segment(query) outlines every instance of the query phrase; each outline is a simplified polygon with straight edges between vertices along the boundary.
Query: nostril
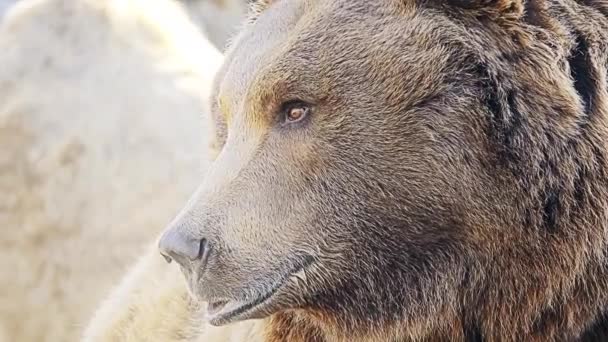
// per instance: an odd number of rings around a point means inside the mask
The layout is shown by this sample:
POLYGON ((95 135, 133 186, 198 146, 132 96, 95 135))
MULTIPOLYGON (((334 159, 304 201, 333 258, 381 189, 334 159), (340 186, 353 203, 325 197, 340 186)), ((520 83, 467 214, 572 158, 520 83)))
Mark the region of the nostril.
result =
POLYGON ((210 253, 211 249, 211 245, 209 243, 206 239, 202 239, 200 243, 200 247, 199 252, 198 259, 201 260, 201 267, 203 270, 206 266, 210 253))
POLYGON ((171 263, 173 259, 168 255, 166 254, 162 251, 160 253, 163 258, 165 259, 168 264, 170 264, 171 263))
POLYGON ((207 240, 205 239, 201 239, 200 242, 199 248, 199 252, 197 258, 202 260, 204 255, 206 254, 207 244, 207 240))

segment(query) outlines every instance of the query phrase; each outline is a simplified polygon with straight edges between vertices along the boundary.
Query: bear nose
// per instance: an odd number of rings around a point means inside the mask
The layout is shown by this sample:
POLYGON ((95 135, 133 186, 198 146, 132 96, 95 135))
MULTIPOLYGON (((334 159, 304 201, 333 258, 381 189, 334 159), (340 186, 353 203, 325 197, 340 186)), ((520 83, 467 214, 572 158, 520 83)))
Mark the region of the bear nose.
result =
POLYGON ((188 234, 177 229, 170 229, 164 233, 159 242, 159 248, 161 255, 163 255, 168 262, 174 260, 184 266, 188 261, 192 262, 207 256, 208 252, 208 242, 204 239, 198 239, 188 234))

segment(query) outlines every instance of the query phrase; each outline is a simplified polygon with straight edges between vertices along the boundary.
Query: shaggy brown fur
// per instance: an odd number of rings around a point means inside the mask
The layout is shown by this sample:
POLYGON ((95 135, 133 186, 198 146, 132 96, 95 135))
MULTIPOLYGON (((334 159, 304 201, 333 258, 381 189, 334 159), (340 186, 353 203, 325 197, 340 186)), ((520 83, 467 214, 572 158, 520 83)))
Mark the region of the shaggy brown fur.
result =
POLYGON ((608 321, 608 180, 606 155, 608 138, 608 3, 603 1, 541 0, 384 0, 264 1, 251 23, 234 42, 216 82, 217 103, 215 114, 220 154, 200 190, 160 242, 164 252, 181 262, 191 289, 200 299, 212 302, 248 303, 238 314, 210 318, 214 324, 268 316, 267 341, 536 341, 605 340, 608 321), (204 241, 198 259, 182 259, 173 247, 204 241), (285 116, 293 107, 310 109, 304 120, 286 124, 285 116))

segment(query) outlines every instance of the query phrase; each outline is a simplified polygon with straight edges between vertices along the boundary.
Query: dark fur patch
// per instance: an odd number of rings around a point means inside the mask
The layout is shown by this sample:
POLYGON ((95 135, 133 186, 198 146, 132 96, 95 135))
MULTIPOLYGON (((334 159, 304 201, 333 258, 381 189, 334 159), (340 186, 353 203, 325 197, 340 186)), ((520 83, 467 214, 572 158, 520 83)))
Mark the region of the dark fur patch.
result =
POLYGON ((481 89, 483 90, 484 94, 484 103, 491 113, 494 121, 498 118, 502 117, 503 110, 499 99, 498 90, 498 85, 496 81, 491 77, 488 68, 488 66, 482 63, 476 64, 475 74, 479 77, 481 89))
POLYGON ((577 33, 576 46, 568 59, 570 67, 571 76, 574 82, 574 86, 580 97, 586 113, 590 113, 595 93, 595 85, 593 75, 593 71, 590 60, 588 42, 577 33))
POLYGON ((547 331, 550 330, 555 323, 560 320, 564 313, 560 307, 546 307, 535 320, 533 323, 533 330, 537 336, 543 336, 547 335, 547 331))
POLYGON ((498 75, 493 74, 490 70, 487 64, 477 62, 473 71, 477 80, 484 106, 489 110, 489 135, 492 139, 497 152, 497 161, 500 165, 507 166, 512 165, 518 160, 518 155, 515 143, 515 138, 522 124, 522 117, 516 102, 517 94, 516 90, 509 90, 505 92, 501 87, 501 83, 498 75))
POLYGON ((596 322, 584 332, 579 340, 581 342, 593 342, 608 341, 608 318, 606 313, 599 318, 597 322, 596 322))
POLYGON ((532 25, 545 28, 550 27, 550 25, 544 15, 544 11, 546 6, 543 2, 543 0, 529 0, 524 2, 524 15, 522 18, 523 21, 532 25))
POLYGON ((481 330, 478 326, 470 326, 465 328, 464 333, 464 341, 467 342, 483 342, 484 340, 481 330))
POLYGON ((556 232, 558 228, 557 225, 560 209, 560 199, 559 192, 555 190, 550 190, 546 195, 546 197, 543 208, 543 220, 545 227, 548 232, 552 233, 556 232))

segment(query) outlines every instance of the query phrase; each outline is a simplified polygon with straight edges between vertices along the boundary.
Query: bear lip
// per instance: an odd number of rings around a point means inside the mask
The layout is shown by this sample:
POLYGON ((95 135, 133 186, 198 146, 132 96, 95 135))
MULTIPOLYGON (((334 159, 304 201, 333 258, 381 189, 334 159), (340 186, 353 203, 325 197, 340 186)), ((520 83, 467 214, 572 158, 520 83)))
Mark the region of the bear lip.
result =
POLYGON ((302 280, 305 270, 312 265, 312 259, 307 259, 305 263, 289 272, 273 285, 267 292, 249 300, 241 299, 219 299, 208 302, 206 319, 212 325, 219 326, 250 319, 261 319, 283 308, 287 304, 280 301, 281 294, 288 292, 284 290, 290 282, 302 280))

